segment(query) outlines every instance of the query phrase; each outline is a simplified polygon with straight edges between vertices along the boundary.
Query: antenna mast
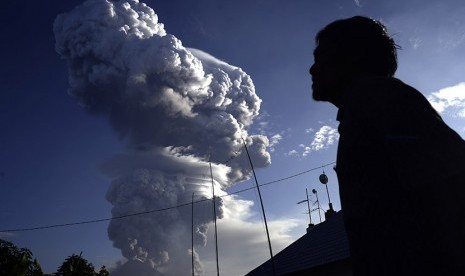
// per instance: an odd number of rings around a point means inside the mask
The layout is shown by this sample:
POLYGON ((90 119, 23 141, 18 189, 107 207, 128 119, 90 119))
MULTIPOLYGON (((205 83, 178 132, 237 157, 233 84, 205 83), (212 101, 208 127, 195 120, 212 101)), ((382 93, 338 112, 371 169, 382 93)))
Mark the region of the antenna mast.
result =
POLYGON ((192 194, 191 210, 192 220, 191 218, 192 226, 192 252, 191 250, 192 258, 192 276, 195 276, 194 267, 194 191, 192 194))
POLYGON ((313 225, 312 223, 311 214, 310 203, 308 194, 308 190, 306 187, 306 193, 307 201, 309 216, 309 225, 313 225))
POLYGON ((304 200, 297 202, 297 204, 301 204, 302 203, 307 202, 308 211, 309 217, 309 226, 313 225, 311 215, 310 201, 309 200, 308 191, 306 187, 306 200, 304 200))
POLYGON ((320 221, 320 224, 322 220, 321 219, 320 206, 319 202, 318 195, 317 191, 314 189, 312 189, 312 193, 316 195, 317 201, 316 201, 317 203, 318 213, 320 221))
POLYGON ((260 201, 262 211, 264 220, 265 226, 268 242, 269 250, 271 258, 270 260, 271 260, 273 275, 276 275, 275 265, 273 256, 272 249, 269 232, 268 228, 267 223, 264 206, 263 203, 259 186, 258 182, 253 165, 246 143, 244 139, 242 139, 245 147, 248 158, 254 177, 260 201))
POLYGON ((333 208, 333 206, 330 199, 330 196, 327 183, 328 183, 328 178, 323 169, 323 172, 319 177, 320 182, 324 185, 325 185, 327 193, 329 204, 329 208, 327 212, 325 212, 325 219, 327 219, 332 216, 335 212, 333 208))
POLYGON ((209 166, 210 164, 210 169, 212 185, 213 203, 214 222, 215 230, 215 245, 216 257, 217 275, 219 276, 219 268, 218 251, 218 247, 217 230, 217 226, 216 217, 217 219, 216 212, 216 204, 214 188, 214 182, 211 163, 210 161, 209 166))

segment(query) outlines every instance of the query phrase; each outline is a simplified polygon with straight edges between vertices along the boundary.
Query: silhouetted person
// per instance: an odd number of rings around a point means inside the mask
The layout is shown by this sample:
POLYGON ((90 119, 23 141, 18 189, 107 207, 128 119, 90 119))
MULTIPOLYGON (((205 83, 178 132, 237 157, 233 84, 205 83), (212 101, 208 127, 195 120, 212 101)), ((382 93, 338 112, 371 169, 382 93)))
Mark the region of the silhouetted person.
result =
POLYGON ((333 22, 320 31, 316 37, 315 62, 310 70, 313 82, 313 98, 318 101, 328 101, 338 107, 337 119, 340 123, 339 128, 340 137, 338 149, 336 170, 339 182, 344 221, 349 239, 354 275, 465 275, 465 143, 459 135, 446 125, 424 96, 415 89, 393 77, 397 67, 396 51, 398 47, 380 22, 364 17, 358 16, 333 22))

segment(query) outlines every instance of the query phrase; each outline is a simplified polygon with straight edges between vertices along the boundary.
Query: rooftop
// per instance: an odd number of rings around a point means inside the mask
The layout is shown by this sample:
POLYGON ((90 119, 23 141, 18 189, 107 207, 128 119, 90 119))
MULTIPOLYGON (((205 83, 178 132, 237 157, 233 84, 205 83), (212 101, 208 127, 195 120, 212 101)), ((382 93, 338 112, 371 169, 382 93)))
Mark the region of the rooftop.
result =
MULTIPOLYGON (((350 257, 348 241, 342 217, 342 211, 339 211, 327 220, 315 226, 303 236, 274 256, 274 259, 277 275, 282 275, 294 273, 301 271, 307 270, 339 261, 347 259, 350 257)), ((269 260, 247 274, 248 276, 267 275, 272 275, 271 261, 269 260)))

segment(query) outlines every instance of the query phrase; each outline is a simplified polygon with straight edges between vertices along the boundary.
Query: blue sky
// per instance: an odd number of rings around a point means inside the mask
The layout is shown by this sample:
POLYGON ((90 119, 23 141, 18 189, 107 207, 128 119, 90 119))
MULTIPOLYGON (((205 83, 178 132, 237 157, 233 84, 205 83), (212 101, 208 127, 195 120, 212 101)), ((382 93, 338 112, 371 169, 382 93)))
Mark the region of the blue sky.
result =
MULTIPOLYGON (((191 1, 172 0, 168 1, 144 1, 154 10, 167 33, 175 36, 186 47, 198 49, 241 69, 251 77, 255 86, 255 92, 262 100, 259 114, 248 129, 248 133, 266 135, 270 141, 271 165, 257 170, 258 182, 264 183, 296 174, 335 161, 337 146, 336 108, 328 104, 314 102, 311 98, 311 81, 307 72, 313 61, 314 36, 323 26, 336 19, 357 15, 365 15, 383 21, 402 49, 399 53, 399 67, 397 77, 420 90, 441 113, 445 121, 464 138, 465 134, 465 24, 465 5, 459 1, 323 1, 215 1, 211 0, 191 1)), ((24 228, 111 217, 111 204, 104 198, 113 178, 102 172, 102 165, 127 149, 129 143, 104 116, 92 115, 67 94, 69 87, 66 63, 55 50, 53 23, 58 14, 69 11, 83 1, 46 1, 26 3, 11 1, 2 5, 0 13, 3 41, 1 45, 0 116, 1 133, 0 138, 0 229, 24 228)), ((113 247, 107 233, 108 222, 35 231, 0 233, 0 237, 31 249, 46 271, 53 272, 66 256, 83 251, 83 255, 97 266, 104 264, 110 266, 122 258, 120 250, 113 247)), ((255 267, 269 257, 256 194, 249 190, 224 203, 228 206, 219 224, 220 267, 225 275, 241 274, 255 267)), ((275 253, 304 233, 308 219, 305 206, 295 204, 305 198, 305 188, 318 190, 321 204, 326 208, 327 199, 323 185, 319 184, 318 177, 322 170, 318 170, 263 187, 262 193, 275 253)), ((207 247, 197 249, 208 276, 215 268, 210 227, 207 247)), ((329 190, 336 210, 340 209, 336 177, 330 165, 324 169, 329 178, 329 190)), ((232 192, 254 186, 253 181, 243 181, 225 191, 232 192)), ((319 220, 315 212, 312 219, 319 220)))

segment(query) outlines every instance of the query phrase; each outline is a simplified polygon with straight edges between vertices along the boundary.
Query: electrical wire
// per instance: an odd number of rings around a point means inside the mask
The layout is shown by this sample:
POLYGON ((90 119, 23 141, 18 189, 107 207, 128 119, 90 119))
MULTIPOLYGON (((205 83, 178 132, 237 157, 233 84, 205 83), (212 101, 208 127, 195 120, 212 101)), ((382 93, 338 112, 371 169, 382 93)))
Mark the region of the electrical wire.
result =
MULTIPOLYGON (((192 202, 188 202, 177 205, 169 207, 128 214, 114 217, 90 220, 75 222, 42 226, 25 228, 3 229, 0 230, 0 233, 13 232, 21 232, 39 230, 54 228, 65 227, 79 225, 90 224, 104 222, 112 220, 122 219, 130 217, 148 214, 160 212, 178 208, 186 206, 190 206, 192 202)), ((332 162, 327 164, 307 170, 285 177, 271 181, 258 185, 260 187, 269 185, 287 180, 325 167, 336 163, 337 162, 332 162)), ((217 196, 218 197, 223 197, 230 196, 245 192, 257 188, 255 187, 251 187, 229 193, 227 195, 217 196)), ((194 204, 211 200, 211 198, 205 198, 193 202, 194 203, 194 204)))

